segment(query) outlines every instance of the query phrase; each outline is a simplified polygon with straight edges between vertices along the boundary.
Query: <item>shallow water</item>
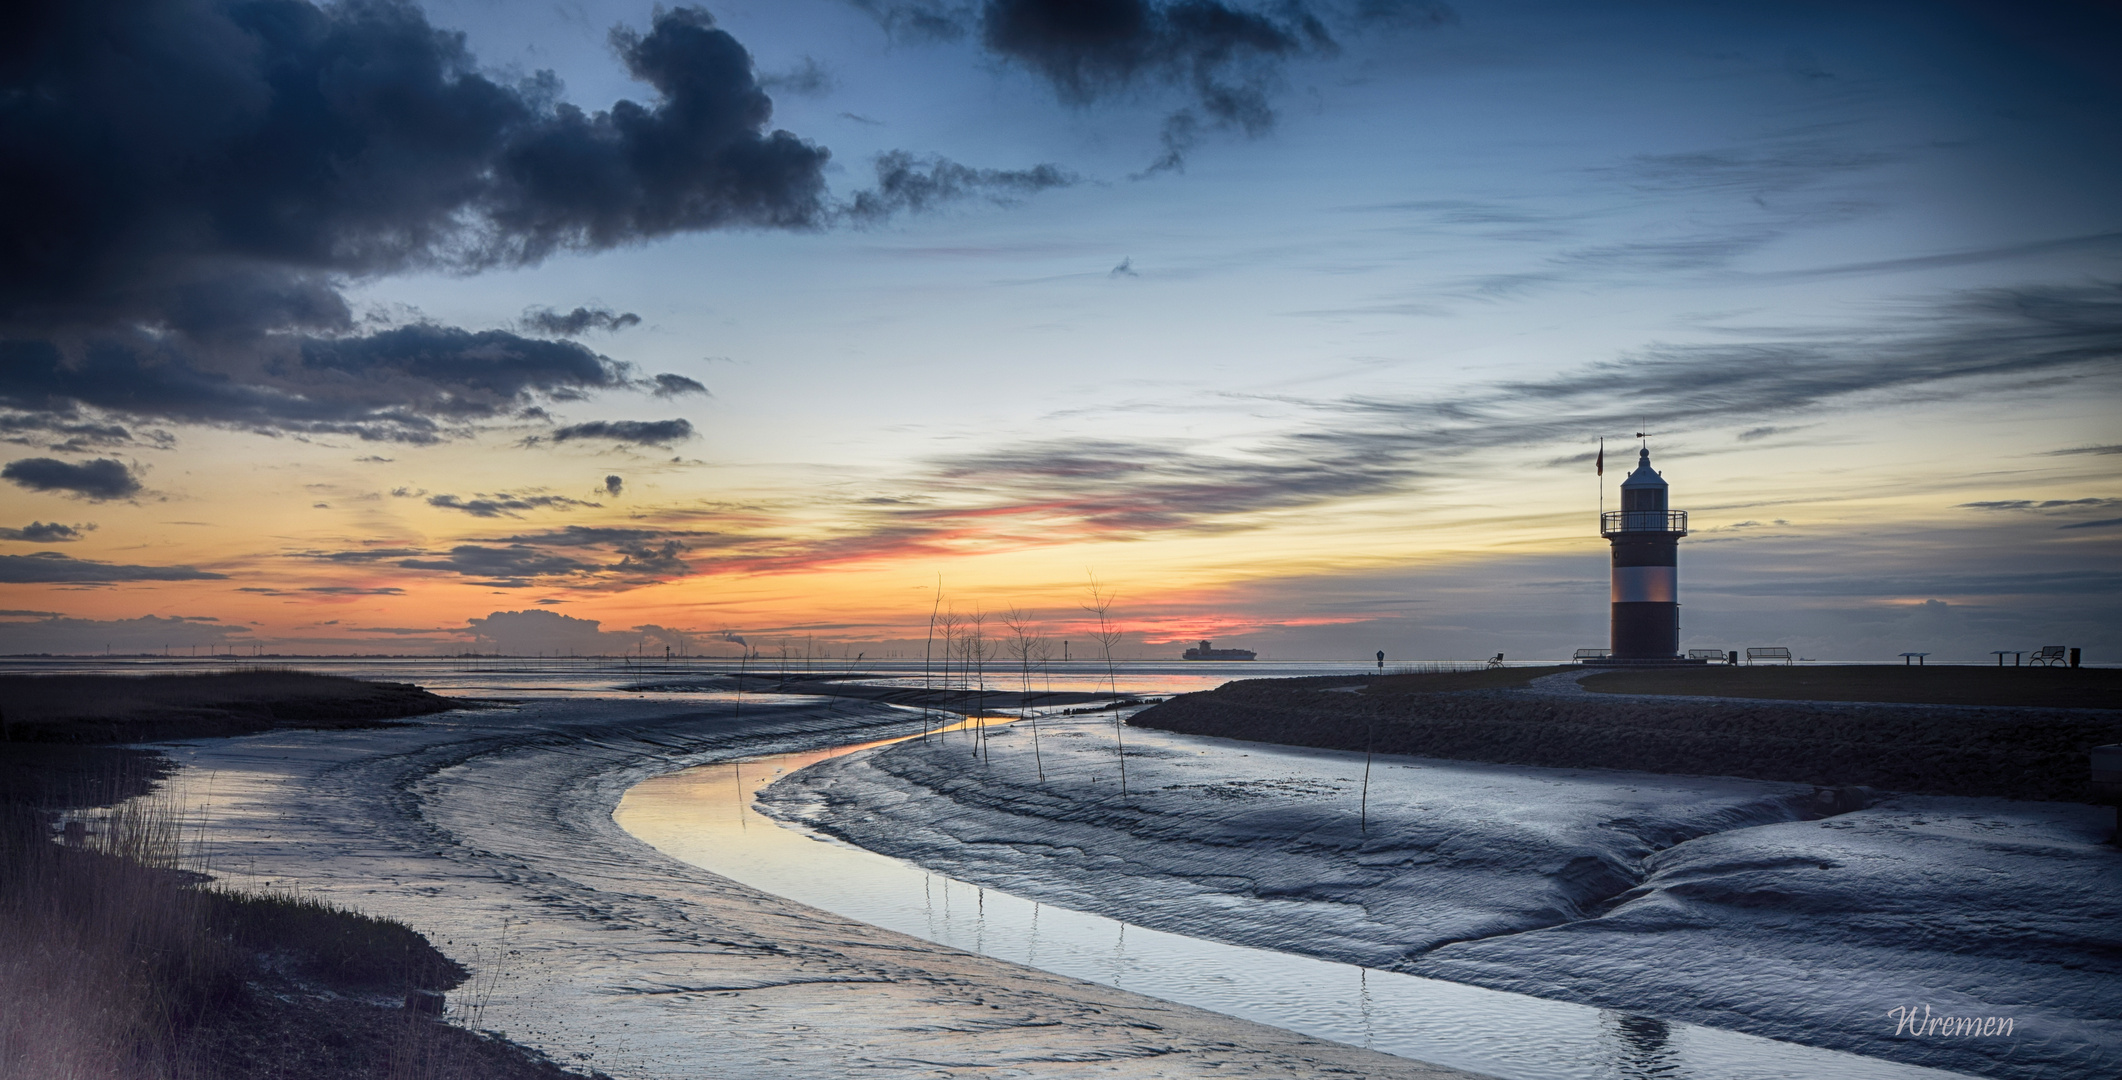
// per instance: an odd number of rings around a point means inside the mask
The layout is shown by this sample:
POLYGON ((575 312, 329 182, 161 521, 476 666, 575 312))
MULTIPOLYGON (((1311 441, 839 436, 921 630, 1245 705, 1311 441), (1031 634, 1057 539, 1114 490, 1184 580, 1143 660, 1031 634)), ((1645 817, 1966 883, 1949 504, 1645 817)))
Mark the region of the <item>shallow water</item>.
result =
MULTIPOLYGON (((931 664, 926 674, 922 660, 775 657, 747 662, 707 658, 631 659, 600 657, 376 657, 274 658, 221 655, 213 657, 0 657, 0 674, 161 674, 265 668, 417 683, 437 693, 474 695, 605 696, 636 683, 669 684, 745 671, 755 679, 778 672, 809 676, 842 675, 866 682, 916 687, 946 685, 942 664, 931 664)), ((1032 674, 1031 690, 1095 692, 1113 687, 1121 694, 1170 694, 1212 689, 1234 679, 1275 678, 1378 672, 1376 664, 1358 661, 1189 662, 1176 660, 1117 660, 1110 673, 1102 662, 1055 660, 1032 674)), ((1021 675, 995 664, 986 671, 986 686, 1004 694, 1021 688, 1021 675)), ((1386 664, 1386 672, 1482 666, 1477 660, 1386 664)), ((947 685, 961 687, 967 681, 953 670, 947 685)))
POLYGON ((766 891, 878 926, 965 950, 1380 1051, 1517 1080, 1767 1080, 1771 1078, 1839 1077, 1881 1080, 1959 1075, 1735 1033, 1155 931, 980 888, 758 814, 751 797, 767 784, 815 762, 885 744, 870 743, 833 750, 778 755, 688 769, 645 781, 627 792, 613 817, 624 829, 673 857, 766 891))

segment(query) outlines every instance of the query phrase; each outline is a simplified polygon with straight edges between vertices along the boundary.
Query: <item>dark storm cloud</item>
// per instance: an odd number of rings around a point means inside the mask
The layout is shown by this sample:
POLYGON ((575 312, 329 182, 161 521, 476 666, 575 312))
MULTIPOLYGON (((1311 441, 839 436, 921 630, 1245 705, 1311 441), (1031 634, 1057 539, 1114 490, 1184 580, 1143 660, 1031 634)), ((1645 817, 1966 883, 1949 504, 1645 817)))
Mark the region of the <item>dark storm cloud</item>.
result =
POLYGON ((119 564, 77 559, 54 552, 41 552, 28 555, 0 555, 0 583, 20 584, 75 583, 107 583, 140 581, 224 580, 228 575, 201 570, 188 566, 150 566, 119 564))
POLYGON ((634 313, 616 313, 606 308, 578 307, 569 312, 562 313, 550 308, 527 308, 521 320, 527 329, 540 334, 557 337, 576 337, 592 329, 615 332, 641 324, 642 318, 634 313))
POLYGON ((94 501, 127 498, 141 491, 141 484, 124 463, 111 459, 98 459, 80 464, 73 464, 49 458, 29 458, 13 461, 0 468, 0 477, 30 490, 66 493, 94 501))
POLYGON ((617 497, 623 493, 624 482, 621 476, 613 474, 604 477, 604 487, 608 497, 617 497))
POLYGON ((674 397, 689 394, 697 394, 712 396, 706 387, 697 381, 687 377, 670 373, 663 373, 655 376, 652 381, 655 387, 653 394, 658 397, 674 397))
POLYGON ((594 421, 565 426, 555 430, 548 436, 554 443, 585 439, 599 439, 628 444, 663 445, 690 438, 694 432, 692 424, 684 418, 658 421, 594 421))
POLYGON ((1450 9, 1440 4, 1369 0, 1341 3, 1294 0, 1256 6, 1205 0, 991 0, 977 4, 938 0, 852 0, 903 41, 952 41, 974 36, 989 53, 1030 70, 1049 83, 1064 102, 1080 105, 1156 87, 1185 92, 1188 104, 1167 116, 1163 134, 1165 152, 1149 171, 1178 168, 1204 129, 1238 130, 1255 137, 1271 129, 1277 119, 1272 97, 1287 62, 1302 56, 1331 55, 1339 50, 1328 22, 1371 32, 1386 24, 1436 26, 1454 20, 1450 9))
POLYGON ((476 496, 470 500, 464 500, 452 494, 435 495, 427 499, 428 506, 461 511, 473 516, 489 518, 518 516, 517 511, 552 508, 565 509, 581 506, 601 508, 601 504, 552 495, 517 495, 506 493, 497 493, 490 496, 476 496))
POLYGON ((47 523, 32 521, 29 525, 19 528, 0 528, 0 540, 40 543, 69 542, 81 539, 85 530, 94 529, 94 525, 80 526, 70 526, 58 523, 47 523))
POLYGON ((627 384, 622 368, 573 342, 537 341, 501 331, 475 331, 416 324, 359 337, 306 339, 239 371, 215 370, 163 339, 138 332, 101 338, 70 355, 48 341, 0 341, 0 407, 20 410, 17 417, 62 424, 86 410, 266 432, 350 434, 364 439, 417 443, 437 441, 454 426, 505 415, 533 394, 568 396, 627 384))
MULTIPOLYGON (((43 0, 14 13, 0 85, 0 203, 23 209, 0 222, 0 426, 42 428, 80 441, 130 439, 115 417, 429 442, 519 403, 526 393, 576 393, 627 385, 612 365, 575 345, 422 325, 363 335, 339 289, 349 280, 425 267, 465 270, 530 263, 561 250, 598 250, 695 230, 740 227, 812 229, 825 221, 824 149, 768 126, 772 108, 744 48, 697 8, 659 11, 647 33, 616 29, 611 41, 630 72, 655 90, 654 100, 591 113, 563 101, 550 75, 511 81, 480 72, 461 35, 435 29, 411 3, 361 0, 321 8, 305 1, 114 3, 43 0)), ((583 311, 584 325, 618 329, 634 317, 583 311)), ((563 330, 577 313, 551 315, 563 330)))
POLYGON ((437 263, 459 266, 534 260, 563 247, 601 248, 705 227, 813 225, 822 209, 824 150, 765 127, 772 111, 744 48, 697 8, 660 11, 646 36, 620 27, 611 40, 632 75, 656 89, 659 100, 590 114, 561 100, 549 74, 511 85, 480 73, 460 34, 433 29, 414 5, 377 0, 320 8, 304 2, 114 4, 62 2, 33 4, 5 75, 17 92, 0 128, 8 202, 46 210, 9 219, 7 247, 18 254, 0 274, 7 313, 147 313, 166 318, 187 303, 200 312, 194 330, 224 323, 343 326, 345 306, 316 272, 371 273, 437 263))
POLYGON ((1152 83, 1187 88, 1193 102, 1167 118, 1164 131, 1166 151, 1151 170, 1180 167, 1204 125, 1237 129, 1255 137, 1272 128, 1276 114, 1268 98, 1282 61, 1300 53, 1333 49, 1325 24, 1298 4, 1285 5, 1275 17, 1207 0, 1157 4, 1144 0, 990 0, 981 10, 981 41, 989 51, 1021 64, 1046 78, 1066 102, 1085 103, 1152 83))

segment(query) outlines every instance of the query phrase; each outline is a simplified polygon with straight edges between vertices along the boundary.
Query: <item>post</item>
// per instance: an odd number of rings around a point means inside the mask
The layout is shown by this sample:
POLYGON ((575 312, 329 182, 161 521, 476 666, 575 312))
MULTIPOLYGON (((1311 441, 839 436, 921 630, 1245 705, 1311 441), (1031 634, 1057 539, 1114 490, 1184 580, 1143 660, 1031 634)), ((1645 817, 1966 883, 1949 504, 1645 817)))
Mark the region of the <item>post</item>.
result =
POLYGON ((1366 760, 1359 806, 1359 835, 1367 836, 1367 790, 1374 746, 1374 721, 1367 723, 1366 750, 1366 760))

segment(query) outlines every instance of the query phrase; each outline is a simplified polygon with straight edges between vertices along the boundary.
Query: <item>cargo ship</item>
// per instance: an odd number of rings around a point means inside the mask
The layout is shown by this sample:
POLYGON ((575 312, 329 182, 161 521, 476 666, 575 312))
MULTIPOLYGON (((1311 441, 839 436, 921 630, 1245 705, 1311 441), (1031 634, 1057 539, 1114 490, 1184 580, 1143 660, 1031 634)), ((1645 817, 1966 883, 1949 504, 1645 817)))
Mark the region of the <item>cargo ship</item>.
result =
POLYGON ((1253 650, 1241 649, 1212 649, 1210 641, 1204 640, 1199 643, 1199 648, 1188 648, 1183 655, 1184 660, 1222 661, 1254 661, 1257 655, 1253 650))

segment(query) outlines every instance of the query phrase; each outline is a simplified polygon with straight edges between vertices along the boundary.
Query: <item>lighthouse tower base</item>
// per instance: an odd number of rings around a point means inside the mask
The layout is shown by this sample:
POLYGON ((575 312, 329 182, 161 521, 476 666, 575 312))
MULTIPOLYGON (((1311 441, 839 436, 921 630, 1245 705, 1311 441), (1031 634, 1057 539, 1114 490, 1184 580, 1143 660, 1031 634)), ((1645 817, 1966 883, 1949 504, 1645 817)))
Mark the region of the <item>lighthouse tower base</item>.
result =
POLYGON ((1589 658, 1578 661, 1579 666, 1603 668, 1673 668, 1699 666, 1706 666, 1712 662, 1707 659, 1693 659, 1684 657, 1627 659, 1604 657, 1602 658, 1589 658))

